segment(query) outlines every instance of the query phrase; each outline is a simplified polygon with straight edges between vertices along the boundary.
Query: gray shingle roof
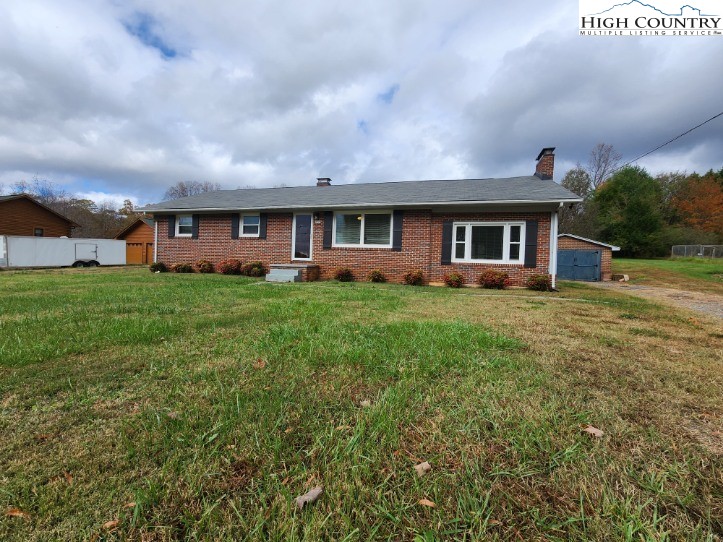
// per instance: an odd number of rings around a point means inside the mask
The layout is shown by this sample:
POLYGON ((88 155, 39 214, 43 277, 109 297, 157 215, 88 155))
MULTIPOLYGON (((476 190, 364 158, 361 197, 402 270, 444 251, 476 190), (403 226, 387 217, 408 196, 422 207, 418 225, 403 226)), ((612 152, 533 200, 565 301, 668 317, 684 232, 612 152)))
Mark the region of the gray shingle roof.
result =
POLYGON ((413 181, 335 185, 323 187, 309 186, 260 189, 245 189, 216 191, 146 206, 140 210, 152 212, 250 210, 274 210, 351 208, 370 207, 434 207, 438 206, 503 203, 530 203, 571 202, 580 201, 579 197, 551 180, 543 180, 534 176, 508 178, 413 181))

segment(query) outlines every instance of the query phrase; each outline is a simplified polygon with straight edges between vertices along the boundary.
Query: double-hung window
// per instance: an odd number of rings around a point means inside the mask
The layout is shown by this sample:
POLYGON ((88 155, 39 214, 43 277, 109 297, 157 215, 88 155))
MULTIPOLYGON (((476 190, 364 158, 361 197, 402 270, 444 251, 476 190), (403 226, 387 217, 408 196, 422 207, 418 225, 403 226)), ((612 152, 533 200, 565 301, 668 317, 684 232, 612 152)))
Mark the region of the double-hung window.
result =
POLYGON ((192 215, 179 215, 176 219, 176 236, 186 236, 190 237, 193 232, 193 219, 192 215))
POLYGON ((392 230, 392 212, 336 212, 334 219, 334 246, 388 248, 392 246, 391 234, 392 230))
POLYGON ((524 244, 525 226, 524 222, 458 222, 453 224, 453 262, 506 263, 518 264, 523 263, 524 255, 522 248, 524 244))
POLYGON ((260 215, 256 214, 257 215, 242 215, 241 220, 241 227, 240 236, 245 237, 259 237, 260 227, 260 215))

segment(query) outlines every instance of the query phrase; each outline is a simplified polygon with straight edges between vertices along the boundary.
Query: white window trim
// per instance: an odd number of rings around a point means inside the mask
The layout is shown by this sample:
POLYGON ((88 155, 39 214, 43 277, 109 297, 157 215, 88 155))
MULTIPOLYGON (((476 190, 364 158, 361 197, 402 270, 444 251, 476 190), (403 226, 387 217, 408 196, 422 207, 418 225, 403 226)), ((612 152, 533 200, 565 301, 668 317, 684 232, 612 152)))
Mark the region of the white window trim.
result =
POLYGON ((247 213, 245 214, 241 214, 239 218, 239 237, 254 238, 258 238, 260 235, 260 229, 261 223, 260 218, 260 214, 247 213), (243 233, 244 221, 245 216, 253 217, 257 217, 259 220, 257 227, 257 234, 247 234, 243 233))
POLYGON ((182 215, 177 215, 175 221, 175 237, 192 237, 193 233, 180 233, 179 228, 180 230, 180 217, 191 217, 191 227, 193 231, 193 214, 184 214, 182 215))
POLYGON ((496 222, 462 221, 464 222, 454 222, 452 230, 452 254, 451 262, 456 263, 495 264, 524 265, 526 232, 526 223, 522 221, 496 222), (471 259, 471 253, 472 248, 471 241, 471 226, 503 226, 503 258, 499 260, 491 259, 471 259), (520 226, 520 244, 519 259, 515 260, 511 260, 509 256, 510 250, 510 230, 512 226, 520 226), (465 258, 456 258, 456 231, 458 226, 465 227, 465 258))
POLYGON ((391 210, 375 210, 370 211, 362 210, 347 210, 334 212, 332 243, 332 247, 349 248, 364 248, 391 249, 393 245, 393 240, 394 218, 391 210), (388 215, 390 218, 390 231, 388 244, 363 244, 364 234, 364 229, 365 221, 364 216, 369 214, 380 215, 388 215), (337 214, 359 214, 363 216, 360 233, 360 244, 337 243, 336 239, 337 225, 337 214))
POLYGON ((313 235, 314 229, 314 218, 313 213, 294 213, 293 217, 292 226, 292 234, 291 255, 291 259, 295 261, 313 261, 313 243, 314 239, 313 235), (310 257, 308 258, 299 258, 295 257, 296 229, 296 221, 297 215, 307 215, 311 217, 310 234, 310 245, 309 249, 310 257))

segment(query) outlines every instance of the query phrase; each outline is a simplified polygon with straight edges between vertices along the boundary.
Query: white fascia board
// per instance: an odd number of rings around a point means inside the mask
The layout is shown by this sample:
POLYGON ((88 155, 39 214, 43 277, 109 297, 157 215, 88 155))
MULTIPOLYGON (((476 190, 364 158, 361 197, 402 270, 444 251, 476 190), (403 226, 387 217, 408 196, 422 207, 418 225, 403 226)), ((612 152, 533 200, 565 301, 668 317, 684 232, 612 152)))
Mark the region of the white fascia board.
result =
POLYGON ((173 208, 160 208, 146 207, 141 210, 147 212, 160 214, 167 213, 223 212, 256 211, 277 211, 351 209, 389 208, 408 209, 421 208, 425 209, 439 207, 495 206, 506 205, 556 205, 582 202, 581 198, 574 199, 536 200, 501 200, 469 201, 432 202, 412 203, 407 202, 391 203, 350 203, 328 205, 318 204, 292 207, 286 206, 244 207, 239 206, 229 207, 215 207, 173 208))

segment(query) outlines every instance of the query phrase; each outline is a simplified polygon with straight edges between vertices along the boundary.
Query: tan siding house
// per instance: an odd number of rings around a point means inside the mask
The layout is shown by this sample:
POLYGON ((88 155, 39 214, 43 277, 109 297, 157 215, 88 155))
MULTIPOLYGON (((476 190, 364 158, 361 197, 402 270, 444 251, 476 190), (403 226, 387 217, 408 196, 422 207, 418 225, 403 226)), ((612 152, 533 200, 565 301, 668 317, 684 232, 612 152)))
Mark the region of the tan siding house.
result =
POLYGON ((38 202, 30 196, 23 194, 0 196, 0 235, 54 237, 71 236, 72 228, 77 225, 72 221, 38 202))

